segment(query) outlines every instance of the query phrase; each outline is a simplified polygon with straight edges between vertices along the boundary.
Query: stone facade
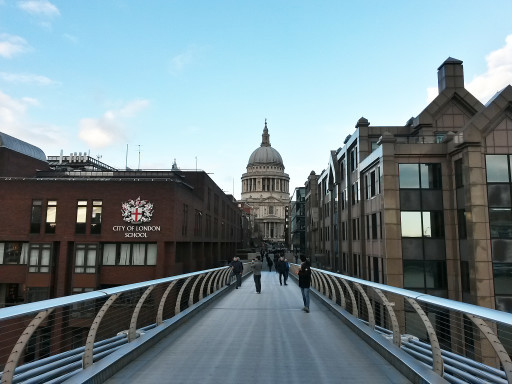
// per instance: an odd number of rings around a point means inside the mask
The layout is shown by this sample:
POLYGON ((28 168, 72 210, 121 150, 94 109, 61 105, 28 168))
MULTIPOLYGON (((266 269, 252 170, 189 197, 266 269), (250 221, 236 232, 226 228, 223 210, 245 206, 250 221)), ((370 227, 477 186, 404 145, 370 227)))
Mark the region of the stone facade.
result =
MULTIPOLYGON (((319 248, 320 256, 310 255, 317 264, 342 273, 374 281, 492 308, 512 312, 512 86, 507 86, 485 105, 465 90, 462 61, 449 58, 438 69, 439 95, 418 115, 402 126, 372 126, 367 119, 361 118, 357 123, 355 132, 346 139, 342 147, 330 154, 328 168, 318 176, 319 248)), ((306 209, 308 248, 312 243, 313 223, 317 222, 314 211, 306 209)))
POLYGON ((242 187, 241 200, 251 208, 251 217, 253 221, 253 235, 255 243, 263 242, 274 244, 284 244, 286 236, 286 213, 289 206, 290 197, 289 190, 289 176, 284 171, 284 163, 278 151, 271 147, 266 120, 260 146, 251 154, 247 166, 247 172, 242 175, 242 187))

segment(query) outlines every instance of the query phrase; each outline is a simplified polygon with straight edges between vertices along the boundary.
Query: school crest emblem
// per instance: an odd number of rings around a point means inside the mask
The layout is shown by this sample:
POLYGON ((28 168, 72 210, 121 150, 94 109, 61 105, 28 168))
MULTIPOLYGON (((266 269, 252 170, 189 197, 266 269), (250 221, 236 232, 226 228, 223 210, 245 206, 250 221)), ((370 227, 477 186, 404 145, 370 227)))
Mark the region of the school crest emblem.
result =
POLYGON ((122 203, 122 207, 121 211, 122 215, 124 221, 134 224, 137 224, 150 222, 153 214, 154 208, 153 204, 146 200, 141 200, 139 196, 136 200, 129 200, 122 203))

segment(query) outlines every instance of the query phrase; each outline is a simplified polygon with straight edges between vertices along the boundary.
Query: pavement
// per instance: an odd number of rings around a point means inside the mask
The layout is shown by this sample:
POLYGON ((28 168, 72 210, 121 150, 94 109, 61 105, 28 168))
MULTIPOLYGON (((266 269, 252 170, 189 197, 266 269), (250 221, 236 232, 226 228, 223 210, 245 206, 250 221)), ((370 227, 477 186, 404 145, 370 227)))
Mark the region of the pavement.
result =
POLYGON ((206 310, 195 316, 111 378, 105 382, 110 384, 125 383, 217 383, 221 384, 302 383, 319 384, 324 383, 401 384, 409 381, 322 305, 311 294, 310 313, 302 311, 303 305, 301 293, 296 281, 290 277, 287 287, 279 284, 278 274, 271 272, 262 272, 262 294, 256 294, 252 275, 245 279, 240 289, 234 289, 211 304, 206 310))

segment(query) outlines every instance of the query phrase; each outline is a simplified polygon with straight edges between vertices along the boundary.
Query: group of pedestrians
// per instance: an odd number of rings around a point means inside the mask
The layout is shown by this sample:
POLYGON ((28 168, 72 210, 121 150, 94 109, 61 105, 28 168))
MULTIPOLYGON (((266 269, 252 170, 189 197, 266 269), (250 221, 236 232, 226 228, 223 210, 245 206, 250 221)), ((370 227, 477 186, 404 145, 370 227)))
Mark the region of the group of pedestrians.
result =
MULTIPOLYGON (((309 314, 310 299, 309 298, 309 292, 311 281, 311 265, 310 260, 304 257, 301 257, 301 265, 297 272, 298 276, 299 284, 303 300, 304 306, 302 310, 309 314)), ((262 259, 263 253, 251 261, 250 267, 253 274, 256 292, 261 295, 261 274, 263 266, 262 259)), ((288 261, 284 257, 280 257, 275 263, 276 272, 279 273, 279 280, 281 287, 284 283, 286 287, 290 267, 288 261)), ((243 265, 239 258, 235 257, 230 265, 231 265, 233 275, 236 277, 236 289, 241 288, 242 281, 243 265)), ((268 266, 270 272, 273 264, 267 253, 266 256, 268 266)))

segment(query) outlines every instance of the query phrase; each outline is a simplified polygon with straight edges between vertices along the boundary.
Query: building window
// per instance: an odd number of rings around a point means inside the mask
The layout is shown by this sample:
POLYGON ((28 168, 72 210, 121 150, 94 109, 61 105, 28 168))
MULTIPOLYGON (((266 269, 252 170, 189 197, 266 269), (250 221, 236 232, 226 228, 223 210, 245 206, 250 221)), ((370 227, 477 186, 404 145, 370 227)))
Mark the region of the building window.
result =
POLYGON ((50 273, 51 251, 51 244, 30 244, 29 251, 29 272, 44 273, 50 273))
POLYGON ((50 200, 47 202, 46 221, 46 227, 45 232, 48 233, 55 233, 56 227, 57 202, 56 200, 50 200))
POLYGON ((86 232, 87 209, 87 201, 85 200, 79 200, 77 204, 76 224, 75 229, 75 233, 78 234, 85 234, 86 232))
POLYGON ((399 164, 399 171, 400 189, 440 189, 442 185, 441 180, 441 165, 438 163, 429 163, 425 164, 399 164))
POLYGON ((194 234, 195 236, 199 236, 202 235, 202 212, 198 211, 200 210, 195 210, 195 215, 194 230, 194 234))
POLYGON ((157 243, 105 243, 103 246, 103 265, 115 265, 120 266, 124 265, 128 266, 141 265, 156 265, 157 253, 157 243))
POLYGON ((92 204, 91 225, 90 233, 93 234, 100 234, 101 232, 102 216, 102 201, 100 200, 93 200, 92 204))
POLYGON ((0 243, 0 263, 5 265, 10 264, 27 264, 28 248, 28 243, 18 242, 6 242, 4 243, 0 243))
POLYGON ((182 235, 185 236, 187 235, 188 219, 188 206, 187 204, 183 204, 183 209, 182 228, 182 235))
POLYGON ((377 239, 378 237, 378 232, 377 217, 377 213, 373 213, 371 216, 371 225, 372 237, 373 239, 377 239))
POLYGON ((422 260, 403 260, 404 272, 404 288, 417 290, 434 289, 447 289, 446 261, 422 260))
POLYGON ((27 303, 40 301, 45 300, 50 298, 50 291, 49 287, 28 287, 26 293, 26 301, 27 303))
MULTIPOLYGON (((95 316, 95 300, 89 300, 80 302, 71 305, 71 318, 91 318, 95 316)), ((94 288, 81 288, 75 287, 71 290, 73 295, 78 294, 92 292, 94 288)))
POLYGON ((273 215, 274 213, 274 208, 273 206, 269 206, 268 209, 269 215, 273 215))
POLYGON ((502 183, 500 182, 507 183, 510 181, 509 172, 509 162, 508 155, 486 155, 486 164, 487 182, 502 183))
POLYGON ((402 237, 427 237, 440 238, 444 237, 444 228, 443 211, 429 211, 431 212, 423 211, 424 212, 416 211, 401 211, 401 219, 402 237))
POLYGON ((33 200, 32 205, 31 215, 30 228, 30 233, 40 233, 41 228, 42 214, 42 201, 40 200, 33 200))
POLYGON ((456 188, 460 188, 464 186, 464 179, 462 163, 462 159, 459 159, 454 162, 455 180, 456 188))
POLYGON ((373 170, 370 174, 370 198, 376 196, 376 172, 374 171, 373 170))
POLYGON ((97 259, 97 251, 98 247, 97 244, 77 244, 75 250, 75 273, 96 273, 97 259))

